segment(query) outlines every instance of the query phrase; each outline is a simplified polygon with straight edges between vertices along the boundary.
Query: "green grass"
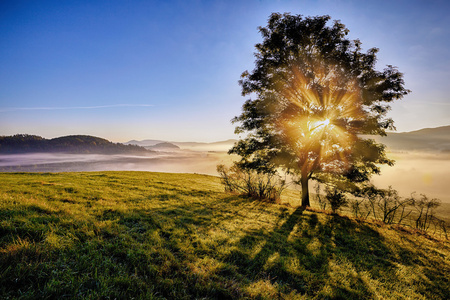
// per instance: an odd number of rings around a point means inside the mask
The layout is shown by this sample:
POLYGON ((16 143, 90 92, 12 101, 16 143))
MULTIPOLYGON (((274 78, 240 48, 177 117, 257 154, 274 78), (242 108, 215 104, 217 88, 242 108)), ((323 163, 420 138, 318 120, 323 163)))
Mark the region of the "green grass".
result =
POLYGON ((271 299, 450 299, 450 246, 448 242, 436 240, 395 227, 372 222, 361 222, 349 218, 256 201, 224 193, 218 178, 204 175, 152 173, 144 172, 101 172, 97 173, 54 173, 50 174, 24 173, 0 173, 0 299, 234 299, 238 298, 271 299))

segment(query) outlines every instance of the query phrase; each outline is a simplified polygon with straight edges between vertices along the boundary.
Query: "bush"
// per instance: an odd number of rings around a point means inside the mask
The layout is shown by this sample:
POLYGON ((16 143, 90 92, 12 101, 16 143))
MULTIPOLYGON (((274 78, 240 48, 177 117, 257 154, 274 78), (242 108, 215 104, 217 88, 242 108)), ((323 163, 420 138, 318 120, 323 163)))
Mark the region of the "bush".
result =
POLYGON ((356 198, 349 201, 350 207, 354 217, 356 218, 367 219, 371 212, 370 207, 368 201, 365 200, 367 199, 358 199, 356 198))
POLYGON ((414 203, 409 199, 405 199, 400 197, 397 191, 390 186, 388 189, 379 189, 372 185, 370 185, 365 187, 359 196, 364 198, 366 200, 365 207, 367 210, 367 217, 371 212, 375 219, 378 219, 387 224, 392 224, 395 222, 400 223, 411 214, 411 209, 407 210, 407 207, 411 206, 414 203))
POLYGON ((397 218, 397 223, 401 223, 403 219, 409 215, 411 211, 405 215, 405 211, 406 207, 412 204, 411 199, 403 199, 399 196, 397 191, 390 186, 387 190, 380 190, 377 196, 379 209, 382 215, 381 216, 383 222, 388 224, 392 224, 397 218), (400 212, 400 215, 396 214, 400 212))
POLYGON ((255 199, 264 200, 268 200, 272 202, 279 202, 282 191, 287 187, 286 181, 281 178, 276 172, 257 172, 253 170, 245 169, 235 164, 230 168, 228 168, 223 165, 218 165, 217 170, 221 178, 222 185, 224 184, 226 192, 232 192, 248 196, 255 199))
POLYGON ((348 203, 347 198, 344 193, 344 192, 335 188, 326 187, 325 192, 325 197, 330 205, 333 213, 336 213, 338 209, 339 209, 343 206, 347 206, 348 203))
POLYGON ((412 194, 410 199, 414 207, 417 212, 417 216, 415 222, 415 228, 423 230, 428 230, 434 218, 434 208, 440 206, 440 202, 437 198, 430 199, 425 195, 422 194, 420 198, 415 198, 414 194, 412 194))

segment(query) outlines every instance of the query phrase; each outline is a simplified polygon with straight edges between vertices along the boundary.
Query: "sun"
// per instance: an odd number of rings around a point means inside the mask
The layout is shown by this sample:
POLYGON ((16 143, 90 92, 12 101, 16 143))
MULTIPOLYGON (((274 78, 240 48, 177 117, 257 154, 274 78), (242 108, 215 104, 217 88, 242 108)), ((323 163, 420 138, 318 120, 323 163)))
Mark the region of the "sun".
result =
POLYGON ((314 123, 314 127, 313 130, 320 129, 325 127, 329 125, 330 123, 330 119, 326 118, 325 120, 318 121, 314 123))
POLYGON ((357 81, 341 76, 339 71, 328 65, 320 65, 315 68, 313 77, 304 75, 299 68, 293 68, 290 80, 282 83, 283 88, 280 94, 289 112, 289 117, 280 118, 278 124, 288 142, 295 151, 302 164, 310 164, 312 168, 327 170, 334 168, 340 172, 350 166, 348 159, 357 138, 356 132, 352 127, 366 118, 361 95, 357 81))

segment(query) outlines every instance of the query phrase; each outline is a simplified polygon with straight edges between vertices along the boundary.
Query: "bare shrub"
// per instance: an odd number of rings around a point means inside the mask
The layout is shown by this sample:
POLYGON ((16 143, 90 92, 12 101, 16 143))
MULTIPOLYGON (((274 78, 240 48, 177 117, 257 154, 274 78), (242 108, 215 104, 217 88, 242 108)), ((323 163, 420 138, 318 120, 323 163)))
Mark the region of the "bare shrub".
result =
POLYGON ((368 202, 366 198, 359 199, 355 198, 350 200, 349 201, 349 205, 353 215, 356 218, 367 219, 371 212, 370 207, 368 202))
POLYGON ((432 233, 434 235, 439 235, 440 237, 444 236, 448 241, 448 236, 447 229, 448 225, 447 225, 446 221, 438 218, 433 215, 431 215, 428 219, 429 224, 428 227, 431 231, 431 227, 435 228, 434 229, 432 233))
POLYGON ((217 170, 220 176, 222 184, 225 186, 225 191, 232 192, 248 196, 255 199, 264 200, 268 200, 272 202, 279 202, 282 191, 287 187, 286 180, 284 180, 275 172, 259 172, 252 170, 242 168, 235 164, 230 168, 228 168, 223 165, 218 165, 217 170))
MULTIPOLYGON (((388 189, 379 189, 372 185, 368 185, 360 195, 368 202, 365 202, 365 207, 367 211, 366 218, 372 213, 374 219, 378 219, 385 223, 390 224, 396 223, 401 224, 405 218, 406 218, 412 213, 411 209, 406 209, 414 203, 411 199, 405 199, 400 197, 397 191, 390 186, 388 189)), ((358 207, 353 207, 354 211, 361 213, 361 203, 353 203, 353 206, 360 206, 358 207)))
POLYGON ((378 194, 378 207, 381 213, 381 219, 384 223, 391 224, 396 221, 399 225, 403 220, 406 217, 412 212, 410 211, 405 214, 405 209, 413 202, 409 199, 403 199, 399 196, 397 191, 390 186, 387 190, 381 190, 378 194))
POLYGON ((435 218, 434 213, 434 209, 441 205, 440 200, 435 198, 429 199, 426 195, 422 194, 420 198, 416 198, 414 194, 412 194, 410 199, 417 213, 415 221, 415 228, 423 230, 428 230, 432 222, 433 218, 435 218))
POLYGON ((347 206, 348 203, 347 198, 344 193, 344 192, 338 189, 329 187, 327 186, 325 189, 325 193, 326 193, 325 197, 330 205, 333 213, 336 213, 338 209, 339 209, 343 206, 347 206))
POLYGON ((378 219, 377 207, 377 203, 379 199, 380 190, 373 185, 367 185, 361 192, 359 196, 363 198, 365 201, 365 206, 367 210, 367 214, 370 215, 371 212, 372 214, 374 219, 378 219))

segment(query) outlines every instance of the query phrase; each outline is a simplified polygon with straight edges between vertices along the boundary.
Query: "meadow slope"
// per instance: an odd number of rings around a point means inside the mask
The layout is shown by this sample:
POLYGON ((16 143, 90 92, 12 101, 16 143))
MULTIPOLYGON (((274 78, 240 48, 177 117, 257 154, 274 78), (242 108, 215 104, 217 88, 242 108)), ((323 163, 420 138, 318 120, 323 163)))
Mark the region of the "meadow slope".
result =
POLYGON ((372 222, 363 222, 344 217, 256 201, 224 193, 218 178, 205 175, 138 172, 87 172, 83 173, 0 173, 0 294, 2 299, 204 299, 435 299, 450 299, 450 244, 409 231, 372 222))

